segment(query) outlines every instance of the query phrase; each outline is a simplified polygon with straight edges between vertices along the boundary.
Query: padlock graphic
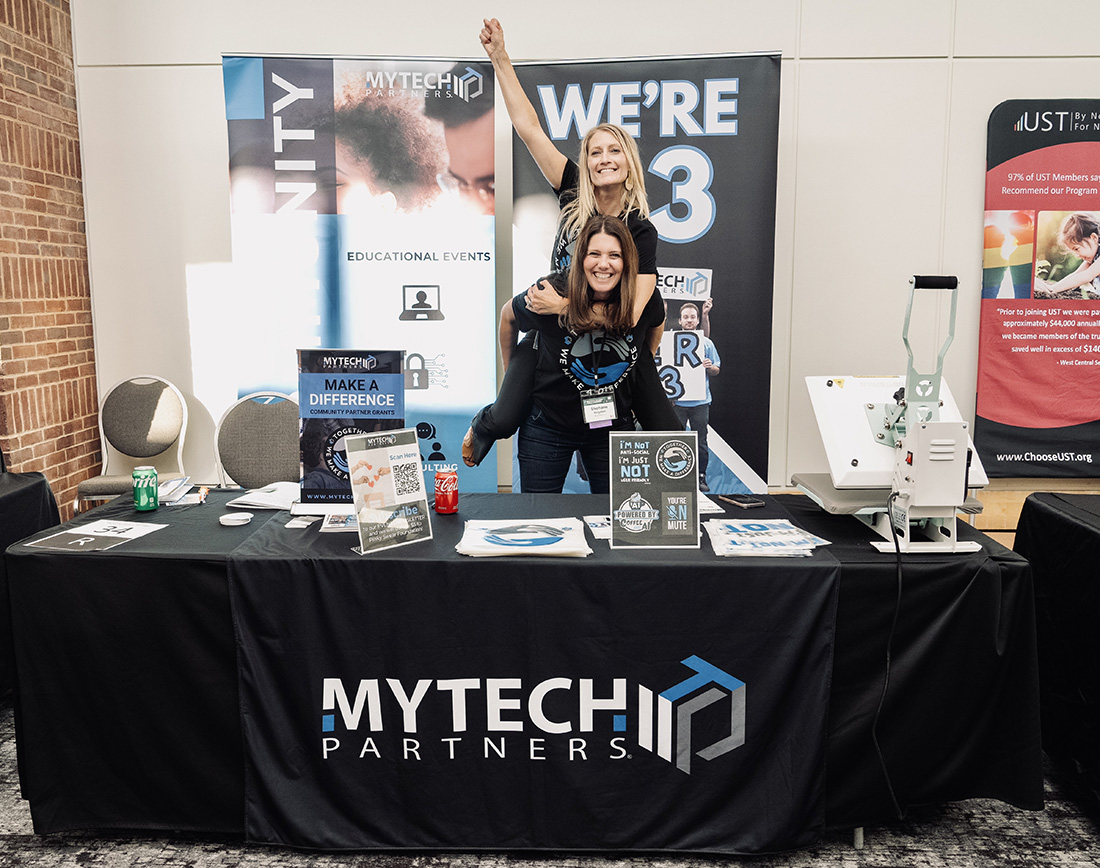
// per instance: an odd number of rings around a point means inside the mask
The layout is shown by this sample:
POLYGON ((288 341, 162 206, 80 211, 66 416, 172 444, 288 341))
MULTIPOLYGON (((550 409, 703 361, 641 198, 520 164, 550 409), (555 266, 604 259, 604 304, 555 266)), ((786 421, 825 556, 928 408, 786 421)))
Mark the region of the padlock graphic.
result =
POLYGON ((425 368, 425 362, 423 356, 417 353, 411 353, 406 355, 404 377, 405 390, 423 390, 428 388, 428 372, 425 368))

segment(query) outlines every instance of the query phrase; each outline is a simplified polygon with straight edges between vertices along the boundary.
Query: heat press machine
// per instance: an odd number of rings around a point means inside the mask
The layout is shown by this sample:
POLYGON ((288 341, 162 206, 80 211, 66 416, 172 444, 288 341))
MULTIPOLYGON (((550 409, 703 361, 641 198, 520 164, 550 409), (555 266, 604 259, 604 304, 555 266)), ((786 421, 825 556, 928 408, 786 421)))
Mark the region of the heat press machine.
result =
POLYGON ((958 282, 955 276, 912 276, 902 338, 909 356, 905 377, 809 376, 806 382, 829 465, 829 473, 794 474, 792 482, 829 513, 854 515, 882 537, 871 542, 880 551, 947 553, 980 551, 980 543, 957 539, 956 513, 978 513, 983 507, 969 492, 989 483, 970 436, 968 423, 964 421, 943 377, 943 359, 954 337, 958 282), (909 335, 915 297, 935 292, 934 302, 941 306, 944 293, 950 297, 947 336, 939 348, 932 372, 917 371, 909 335))

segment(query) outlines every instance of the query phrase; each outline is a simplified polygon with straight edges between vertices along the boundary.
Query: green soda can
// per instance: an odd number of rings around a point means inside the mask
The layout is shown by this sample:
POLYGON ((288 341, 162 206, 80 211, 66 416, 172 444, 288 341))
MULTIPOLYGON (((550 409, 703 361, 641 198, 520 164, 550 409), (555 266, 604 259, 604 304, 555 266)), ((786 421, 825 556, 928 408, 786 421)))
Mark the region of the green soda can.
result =
POLYGON ((156 468, 152 466, 138 466, 133 471, 133 493, 135 508, 139 511, 149 511, 157 509, 159 504, 158 491, 158 478, 156 468))

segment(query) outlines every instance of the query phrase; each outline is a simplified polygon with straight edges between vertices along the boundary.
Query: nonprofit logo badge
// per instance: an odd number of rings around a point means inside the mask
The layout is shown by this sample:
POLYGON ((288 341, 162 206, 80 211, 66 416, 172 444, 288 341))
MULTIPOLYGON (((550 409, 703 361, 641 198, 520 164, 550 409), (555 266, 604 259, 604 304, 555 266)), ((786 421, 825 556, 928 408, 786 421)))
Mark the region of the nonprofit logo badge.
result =
POLYGON ((690 445, 681 440, 670 440, 661 445, 656 454, 656 463, 659 470, 666 477, 672 479, 680 479, 689 475, 695 467, 695 454, 690 445))

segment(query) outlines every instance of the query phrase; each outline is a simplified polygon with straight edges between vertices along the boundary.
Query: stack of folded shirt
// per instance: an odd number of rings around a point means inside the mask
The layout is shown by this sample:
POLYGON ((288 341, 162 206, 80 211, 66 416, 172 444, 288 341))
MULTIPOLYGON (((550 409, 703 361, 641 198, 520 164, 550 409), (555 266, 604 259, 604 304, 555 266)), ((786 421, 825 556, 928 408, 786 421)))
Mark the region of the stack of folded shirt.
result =
POLYGON ((800 529, 787 520, 772 520, 738 521, 727 519, 713 519, 705 522, 704 526, 716 554, 723 556, 809 556, 816 545, 829 545, 829 541, 800 529))
POLYGON ((475 557, 518 556, 586 557, 592 552, 585 539, 583 522, 575 518, 472 521, 466 521, 463 536, 455 548, 458 553, 475 557))

